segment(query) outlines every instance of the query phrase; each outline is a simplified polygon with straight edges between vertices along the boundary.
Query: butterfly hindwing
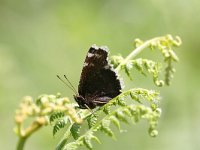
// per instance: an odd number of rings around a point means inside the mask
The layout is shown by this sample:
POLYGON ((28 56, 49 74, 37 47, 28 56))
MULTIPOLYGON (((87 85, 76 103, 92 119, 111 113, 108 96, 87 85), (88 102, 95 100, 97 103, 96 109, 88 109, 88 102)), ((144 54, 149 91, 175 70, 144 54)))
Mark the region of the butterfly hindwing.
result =
POLYGON ((98 48, 97 46, 92 46, 89 50, 84 63, 80 79, 78 90, 80 96, 84 98, 85 102, 86 105, 90 105, 88 107, 92 108, 98 105, 100 106, 106 103, 111 99, 115 97, 120 94, 121 86, 120 81, 118 78, 117 74, 109 63, 108 60, 108 51, 107 47, 102 47, 98 48))

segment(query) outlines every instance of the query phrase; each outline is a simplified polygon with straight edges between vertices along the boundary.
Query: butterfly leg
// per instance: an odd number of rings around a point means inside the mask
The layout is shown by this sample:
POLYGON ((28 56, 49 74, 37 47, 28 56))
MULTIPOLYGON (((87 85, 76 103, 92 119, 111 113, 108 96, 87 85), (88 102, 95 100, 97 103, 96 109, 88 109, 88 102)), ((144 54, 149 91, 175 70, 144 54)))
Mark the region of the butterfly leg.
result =
POLYGON ((92 113, 90 114, 94 114, 94 112, 91 108, 90 110, 90 107, 86 104, 83 105, 92 113))

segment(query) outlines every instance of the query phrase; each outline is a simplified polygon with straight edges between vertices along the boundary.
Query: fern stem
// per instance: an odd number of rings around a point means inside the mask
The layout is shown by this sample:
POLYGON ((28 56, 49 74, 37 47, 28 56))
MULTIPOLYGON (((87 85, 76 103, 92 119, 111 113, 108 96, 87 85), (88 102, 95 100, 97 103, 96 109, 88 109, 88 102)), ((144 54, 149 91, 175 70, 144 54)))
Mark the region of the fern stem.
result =
POLYGON ((42 127, 42 125, 36 121, 34 122, 24 131, 23 130, 21 127, 20 132, 19 139, 17 145, 17 150, 23 150, 24 148, 25 142, 27 141, 28 137, 29 137, 35 132, 42 127), (22 134, 24 135, 21 135, 22 134))
POLYGON ((165 37, 157 37, 155 38, 154 38, 145 42, 141 45, 132 51, 123 61, 119 64, 115 70, 118 71, 121 69, 121 65, 122 66, 128 62, 128 61, 136 56, 146 48, 149 47, 152 42, 156 42, 156 41, 161 39, 165 37))
POLYGON ((71 134, 70 130, 73 125, 73 123, 71 123, 69 127, 68 128, 68 129, 65 133, 63 137, 60 141, 58 145, 56 146, 56 150, 58 150, 62 149, 62 147, 66 144, 68 140, 71 136, 71 134))
POLYGON ((24 147, 27 137, 21 137, 21 139, 20 137, 17 145, 17 149, 15 150, 23 150, 24 148, 24 147))

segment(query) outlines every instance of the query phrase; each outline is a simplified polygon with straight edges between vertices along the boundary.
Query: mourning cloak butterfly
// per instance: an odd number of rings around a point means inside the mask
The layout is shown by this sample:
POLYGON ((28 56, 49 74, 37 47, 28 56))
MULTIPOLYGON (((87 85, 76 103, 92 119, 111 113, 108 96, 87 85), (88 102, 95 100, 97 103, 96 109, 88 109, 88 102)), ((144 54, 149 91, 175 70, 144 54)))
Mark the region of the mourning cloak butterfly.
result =
POLYGON ((101 106, 107 103, 113 98, 120 94, 121 92, 121 86, 120 81, 117 74, 114 70, 111 64, 109 64, 108 59, 108 48, 106 47, 98 47, 94 44, 89 50, 86 57, 83 67, 82 71, 78 88, 78 94, 74 95, 74 97, 79 106, 79 108, 84 109, 90 108, 91 109, 95 108, 97 106, 101 106))

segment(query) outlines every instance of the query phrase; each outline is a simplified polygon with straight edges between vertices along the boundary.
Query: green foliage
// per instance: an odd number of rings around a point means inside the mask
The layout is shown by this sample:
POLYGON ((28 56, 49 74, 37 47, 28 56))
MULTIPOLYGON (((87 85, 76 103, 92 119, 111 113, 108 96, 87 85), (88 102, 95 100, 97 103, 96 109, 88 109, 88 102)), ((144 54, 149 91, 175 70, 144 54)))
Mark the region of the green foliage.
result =
POLYGON ((95 125, 98 119, 98 117, 96 113, 91 114, 87 119, 89 129, 90 128, 95 125))
POLYGON ((62 118, 66 115, 62 112, 56 112, 51 115, 50 116, 49 121, 50 119, 50 123, 51 123, 60 118, 62 118))
POLYGON ((175 71, 175 69, 173 66, 173 62, 178 62, 179 58, 178 57, 173 49, 173 48, 177 47, 181 45, 181 41, 180 37, 176 36, 175 40, 171 35, 167 35, 167 36, 155 38, 151 40, 144 42, 142 40, 138 39, 135 40, 135 46, 136 48, 128 57, 124 58, 121 56, 112 56, 111 58, 111 62, 116 69, 117 70, 125 70, 125 72, 132 81, 132 78, 130 72, 133 68, 134 68, 140 72, 144 75, 146 75, 145 70, 149 73, 152 74, 153 80, 155 84, 156 85, 161 87, 165 84, 170 85, 171 80, 175 71), (145 48, 149 48, 152 50, 158 49, 161 53, 164 59, 165 65, 166 63, 165 72, 165 79, 163 80, 159 80, 158 78, 162 68, 161 63, 156 62, 151 60, 141 58, 135 59, 130 59, 136 56, 139 52, 145 48))
POLYGON ((161 114, 161 112, 160 108, 158 108, 159 97, 159 93, 155 91, 138 88, 139 89, 131 89, 127 91, 124 92, 118 96, 102 107, 95 111, 95 114, 92 114, 87 117, 87 121, 89 125, 89 130, 77 138, 76 139, 73 143, 66 143, 66 145, 62 147, 59 148, 62 149, 76 149, 80 146, 85 145, 88 149, 92 149, 92 140, 94 139, 99 142, 100 140, 94 135, 96 131, 102 132, 109 136, 113 138, 115 138, 114 132, 113 131, 111 127, 111 123, 115 126, 121 131, 121 130, 120 126, 121 122, 126 123, 130 123, 130 119, 132 123, 136 123, 142 119, 146 119, 149 123, 149 132, 150 136, 155 137, 157 134, 156 125, 157 127, 158 120, 161 114), (124 99, 128 99, 128 97, 136 103, 134 104, 132 103, 128 105, 124 99), (147 101, 150 105, 150 107, 142 105, 142 101, 147 101), (103 112, 106 115, 102 118, 98 118, 97 116, 100 116, 103 112), (109 113, 108 114, 106 110, 109 109, 109 113), (139 97, 136 101, 135 97, 139 97), (151 107, 152 105, 155 107, 151 107))
POLYGON ((57 121, 53 127, 53 135, 55 135, 58 131, 66 126, 67 122, 67 120, 66 119, 62 119, 62 120, 57 121))
MULTIPOLYGON (((67 129, 56 148, 58 150, 75 150, 82 146, 86 146, 89 150, 93 149, 93 140, 100 143, 100 139, 96 136, 96 132, 101 132, 114 139, 116 138, 113 129, 113 124, 121 133, 121 123, 130 124, 135 124, 143 119, 147 120, 149 124, 148 132, 151 137, 155 137, 159 134, 156 129, 161 113, 161 108, 159 108, 160 98, 160 93, 157 91, 140 88, 135 88, 124 91, 119 95, 111 100, 105 105, 94 110, 81 109, 76 112, 76 104, 72 104, 67 98, 61 98, 60 94, 56 95, 42 95, 34 102, 31 97, 26 98, 20 105, 20 108, 17 110, 15 119, 17 125, 16 132, 19 137, 19 145, 20 145, 24 145, 20 143, 22 138, 27 139, 27 137, 38 129, 33 126, 37 121, 39 127, 46 125, 53 125, 53 136, 62 128, 67 127, 67 129), (27 130, 22 128, 25 119, 30 117, 37 117, 33 123, 27 130), (85 130, 82 126, 87 123, 89 129, 85 130), (43 123, 41 120, 42 117, 43 123)), ((132 79, 130 71, 134 68, 144 75, 151 74, 154 82, 158 86, 162 86, 165 84, 169 85, 174 71, 173 62, 177 62, 178 58, 172 48, 179 46, 181 42, 180 38, 176 36, 176 40, 169 35, 166 36, 155 38, 151 40, 144 42, 138 39, 135 40, 136 49, 134 50, 125 58, 121 56, 115 56, 111 57, 111 61, 116 71, 124 70, 130 79, 132 79), (153 50, 157 49, 162 53, 166 64, 165 73, 165 80, 159 80, 158 78, 161 71, 161 63, 146 59, 141 58, 133 59, 136 56, 146 48, 150 48, 153 50)))
POLYGON ((54 124, 53 127, 53 135, 54 135, 62 128, 67 124, 67 117, 71 122, 72 123, 81 123, 82 119, 78 116, 74 107, 70 102, 68 98, 65 97, 61 98, 60 94, 56 94, 58 95, 42 95, 37 98, 35 102, 32 97, 28 96, 24 97, 17 110, 16 111, 15 118, 16 126, 14 130, 17 135, 19 138, 19 142, 17 146, 17 149, 23 149, 23 147, 24 143, 29 136, 42 127, 47 125, 54 124), (30 121, 27 120, 32 120, 32 123, 31 123, 26 127, 24 127, 24 124, 28 124, 25 122, 30 122, 30 121))
POLYGON ((79 136, 80 128, 81 126, 75 123, 74 123, 71 128, 70 131, 74 139, 77 140, 79 136))

